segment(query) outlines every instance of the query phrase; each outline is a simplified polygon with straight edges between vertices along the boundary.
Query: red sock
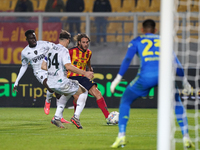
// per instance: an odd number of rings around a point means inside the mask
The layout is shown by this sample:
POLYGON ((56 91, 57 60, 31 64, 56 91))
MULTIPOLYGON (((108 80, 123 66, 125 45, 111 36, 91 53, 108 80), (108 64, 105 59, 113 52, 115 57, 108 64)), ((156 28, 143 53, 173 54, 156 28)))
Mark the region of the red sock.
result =
POLYGON ((75 100, 73 100, 74 110, 75 113, 77 105, 74 101, 75 100))
POLYGON ((109 113, 108 109, 107 111, 107 106, 103 97, 101 98, 96 101, 98 106, 102 111, 106 119, 108 117, 109 113))

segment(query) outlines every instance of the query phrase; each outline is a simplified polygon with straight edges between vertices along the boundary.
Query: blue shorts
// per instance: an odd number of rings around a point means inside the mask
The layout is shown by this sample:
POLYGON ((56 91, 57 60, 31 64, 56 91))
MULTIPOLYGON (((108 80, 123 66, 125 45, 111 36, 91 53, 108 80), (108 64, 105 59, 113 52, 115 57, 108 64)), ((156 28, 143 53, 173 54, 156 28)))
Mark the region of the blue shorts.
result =
POLYGON ((158 84, 158 76, 156 75, 154 76, 150 76, 152 77, 146 76, 136 76, 134 80, 132 80, 130 84, 129 84, 127 88, 128 88, 134 93, 140 97, 141 96, 146 96, 149 92, 149 90, 153 87, 157 86, 158 84))
POLYGON ((69 79, 76 80, 84 87, 89 91, 90 89, 93 85, 97 86, 97 84, 93 81, 87 78, 88 77, 80 76, 71 76, 73 77, 69 77, 69 79))
POLYGON ((136 76, 134 80, 132 80, 130 84, 127 87, 121 99, 121 104, 125 104, 129 105, 135 100, 140 97, 145 96, 148 94, 151 88, 157 86, 158 84, 158 76, 145 77, 137 76, 136 76))

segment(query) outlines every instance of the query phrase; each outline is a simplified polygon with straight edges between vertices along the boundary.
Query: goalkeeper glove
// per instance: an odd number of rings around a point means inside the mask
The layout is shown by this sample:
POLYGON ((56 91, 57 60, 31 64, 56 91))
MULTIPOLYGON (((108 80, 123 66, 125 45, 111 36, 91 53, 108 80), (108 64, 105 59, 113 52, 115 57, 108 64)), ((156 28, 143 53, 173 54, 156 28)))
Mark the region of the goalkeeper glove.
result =
POLYGON ((120 74, 117 74, 116 78, 112 81, 110 88, 110 90, 113 94, 115 89, 115 88, 119 83, 121 81, 122 77, 120 74))
POLYGON ((183 80, 183 94, 190 95, 191 91, 191 86, 189 82, 188 82, 186 77, 184 77, 183 80))

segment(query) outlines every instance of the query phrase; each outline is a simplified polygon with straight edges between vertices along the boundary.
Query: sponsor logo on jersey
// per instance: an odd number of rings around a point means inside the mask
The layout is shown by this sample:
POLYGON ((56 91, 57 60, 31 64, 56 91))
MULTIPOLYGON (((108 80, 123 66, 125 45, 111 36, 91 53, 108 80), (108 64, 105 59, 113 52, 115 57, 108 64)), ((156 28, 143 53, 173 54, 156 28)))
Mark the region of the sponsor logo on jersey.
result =
POLYGON ((38 60, 41 60, 46 57, 44 56, 46 55, 42 54, 38 56, 37 56, 32 59, 32 60, 35 64, 38 60))
POLYGON ((48 72, 48 75, 51 76, 58 76, 58 73, 56 72, 48 72))
POLYGON ((74 60, 73 65, 76 65, 78 67, 86 67, 87 64, 85 63, 75 61, 74 60))

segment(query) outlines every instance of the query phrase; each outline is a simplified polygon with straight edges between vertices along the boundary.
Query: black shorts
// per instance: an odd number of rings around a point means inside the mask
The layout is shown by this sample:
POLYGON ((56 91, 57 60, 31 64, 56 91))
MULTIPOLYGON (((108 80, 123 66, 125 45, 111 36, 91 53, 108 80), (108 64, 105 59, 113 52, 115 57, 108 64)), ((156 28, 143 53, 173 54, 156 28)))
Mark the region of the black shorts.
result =
POLYGON ((89 91, 89 90, 93 85, 97 86, 97 84, 93 81, 87 78, 88 77, 80 76, 71 76, 73 77, 69 77, 69 79, 76 80, 84 87, 89 91))

